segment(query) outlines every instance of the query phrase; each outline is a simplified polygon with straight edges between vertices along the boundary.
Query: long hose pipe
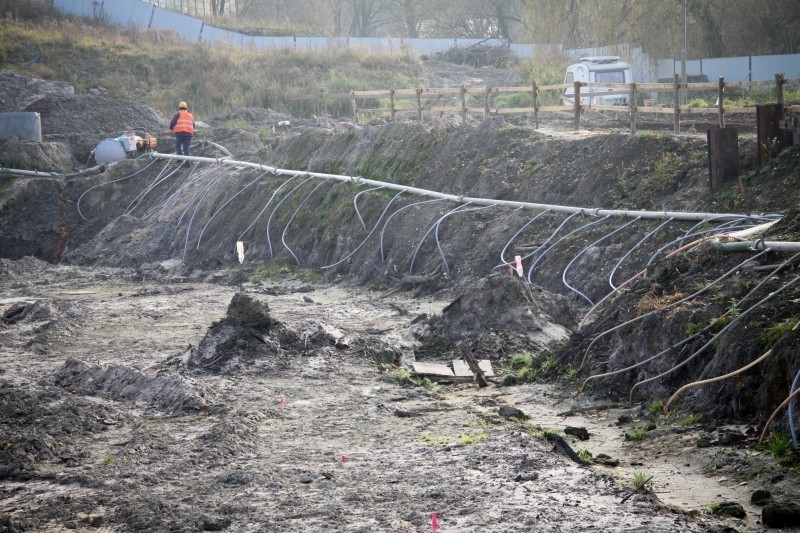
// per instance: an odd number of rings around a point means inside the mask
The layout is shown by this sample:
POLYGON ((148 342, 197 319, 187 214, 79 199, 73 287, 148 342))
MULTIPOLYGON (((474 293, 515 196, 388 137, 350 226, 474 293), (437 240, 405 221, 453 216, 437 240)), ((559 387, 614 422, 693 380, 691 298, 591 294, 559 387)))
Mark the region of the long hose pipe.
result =
POLYGON ((566 287, 584 299, 592 307, 594 304, 591 299, 582 292, 575 288, 567 282, 566 276, 569 269, 574 263, 579 258, 588 250, 606 239, 623 230, 630 225, 640 220, 640 218, 638 217, 631 220, 600 238, 591 243, 585 247, 567 264, 562 273, 562 282, 566 287))
MULTIPOLYGON (((773 353, 773 349, 771 348, 756 359, 744 366, 738 369, 724 375, 697 381, 684 385, 674 392, 667 402, 664 407, 664 411, 667 412, 671 403, 682 393, 686 390, 699 386, 725 380, 740 374, 755 366, 767 358, 773 353)), ((800 328, 800 322, 799 322, 789 331, 794 331, 800 328)), ((788 331, 784 336, 788 335, 788 331)))
POLYGON ((635 317, 602 332, 595 337, 584 352, 584 356, 581 363, 581 367, 584 365, 590 351, 599 340, 607 335, 655 314, 660 313, 674 307, 691 300, 703 294, 713 287, 738 271, 744 266, 769 252, 765 250, 753 256, 738 264, 710 283, 706 285, 701 289, 691 294, 664 306, 635 317))
MULTIPOLYGON (((687 344, 697 338, 703 335, 716 325, 712 322, 703 328, 695 333, 662 351, 642 361, 621 369, 591 376, 585 380, 581 386, 580 391, 587 384, 589 380, 601 378, 622 373, 644 365, 655 359, 660 357, 687 344)), ((791 257, 773 269, 769 275, 765 277, 743 297, 739 301, 739 305, 745 302, 774 276, 800 256, 800 253, 791 257)), ((722 317, 728 317, 734 310, 728 309, 723 313, 722 317)), ((679 354, 679 356, 683 353, 683 349, 679 354)))
MULTIPOLYGON (((79 214, 83 220, 87 220, 81 211, 80 207, 80 203, 83 197, 91 191, 100 187, 106 185, 129 179, 145 171, 153 165, 156 161, 152 161, 152 162, 136 172, 130 175, 96 185, 84 191, 78 199, 76 203, 77 210, 79 214)), ((3 172, 8 172, 9 169, 3 169, 2 168, 3 172)), ((165 168, 170 164, 168 162, 165 168)), ((25 171, 28 172, 36 172, 34 171, 25 171)))
POLYGON ((622 256, 612 269, 609 275, 609 284, 614 292, 619 289, 614 285, 613 280, 614 275, 620 267, 634 252, 640 246, 647 240, 665 226, 675 219, 669 218, 661 223, 655 228, 649 232, 630 249, 627 253, 622 256))
POLYGON ((389 216, 384 223, 380 235, 380 241, 381 261, 382 265, 385 261, 384 246, 384 235, 386 228, 393 217, 397 215, 401 212, 412 207, 418 206, 424 204, 444 201, 445 199, 438 198, 438 199, 429 200, 425 200, 409 204, 400 208, 389 216))
POLYGON ((400 191, 392 197, 384 208, 380 216, 373 226, 366 237, 347 255, 345 257, 334 263, 320 267, 322 269, 326 269, 334 267, 340 264, 348 259, 352 256, 365 244, 376 229, 385 215, 392 203, 404 193, 404 191, 400 191))
POLYGON ((740 314, 727 324, 705 344, 684 360, 668 370, 650 378, 637 382, 631 387, 630 394, 631 399, 636 388, 647 383, 658 380, 671 373, 683 367, 694 359, 709 347, 735 325, 742 321, 751 312, 800 281, 800 276, 798 276, 752 306, 740 314))
POLYGON ((360 196, 368 192, 378 190, 383 188, 381 187, 373 187, 368 189, 361 191, 354 196, 353 202, 355 211, 358 218, 364 230, 367 231, 367 227, 360 212, 358 205, 358 200, 360 196))
MULTIPOLYGON (((570 220, 571 220, 581 214, 579 213, 572 213, 562 221, 560 225, 536 248, 531 252, 521 257, 521 260, 524 261, 546 247, 550 242, 570 220)), ((528 284, 532 283, 531 276, 532 268, 534 261, 528 269, 527 277, 526 277, 528 284)))
POLYGON ((765 439, 768 433, 768 429, 778 414, 786 405, 790 405, 797 397, 800 397, 800 388, 789 395, 773 412, 767 421, 759 439, 759 443, 762 443, 765 439))
MULTIPOLYGON (((794 403, 793 401, 788 404, 788 414, 790 430, 792 436, 794 447, 798 449, 798 441, 797 434, 794 421, 794 412, 793 407, 794 403)), ((794 394, 800 384, 800 369, 795 376, 791 385, 790 390, 790 397, 794 394)))
MULTIPOLYGON (((443 265, 445 271, 449 276, 450 272, 450 269, 445 256, 440 240, 439 235, 440 227, 442 223, 449 215, 454 213, 450 213, 440 218, 435 225, 435 240, 443 265)), ((488 209, 495 206, 482 206, 480 207, 460 210, 459 213, 488 209)))
POLYGON ((267 221, 266 233, 270 257, 274 257, 274 253, 270 233, 271 221, 279 208, 289 197, 306 183, 315 178, 312 175, 294 187, 283 196, 273 209, 267 221))
POLYGON ((315 192, 324 184, 328 183, 328 180, 322 180, 309 192, 295 210, 287 222, 281 235, 281 242, 288 252, 291 254, 298 266, 301 265, 300 261, 292 250, 285 241, 286 234, 290 225, 301 209, 315 192))
POLYGON ((572 230, 568 233, 556 241, 542 252, 530 266, 528 272, 528 280, 530 280, 537 267, 543 260, 546 255, 549 252, 559 244, 571 236, 585 229, 604 222, 609 219, 612 215, 606 215, 601 218, 585 224, 572 230))
POLYGON ((272 201, 280 191, 284 187, 297 177, 293 176, 287 179, 277 187, 273 192, 271 196, 260 211, 253 220, 243 232, 238 237, 237 241, 241 241, 246 233, 256 224, 259 219, 270 205, 272 201))
POLYGON ((258 181, 265 175, 268 174, 265 172, 258 175, 258 176, 243 187, 233 195, 221 206, 215 211, 203 227, 199 235, 196 246, 196 250, 199 250, 201 245, 202 237, 206 229, 209 225, 222 210, 232 201, 243 192, 258 181))
POLYGON ((502 250, 500 254, 500 264, 494 267, 491 272, 493 272, 499 268, 502 268, 508 266, 512 266, 514 263, 507 261, 504 257, 505 253, 514 241, 528 226, 534 222, 539 218, 551 212, 550 210, 546 210, 541 212, 534 216, 517 231, 506 244, 502 250))

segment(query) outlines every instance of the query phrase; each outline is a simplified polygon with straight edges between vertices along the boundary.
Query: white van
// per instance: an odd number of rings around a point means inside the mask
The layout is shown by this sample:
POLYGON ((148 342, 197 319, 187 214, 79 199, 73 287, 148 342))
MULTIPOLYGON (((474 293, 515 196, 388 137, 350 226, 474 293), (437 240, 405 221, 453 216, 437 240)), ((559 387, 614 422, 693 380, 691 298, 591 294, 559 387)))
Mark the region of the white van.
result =
MULTIPOLYGON (((622 61, 619 56, 595 56, 581 58, 578 63, 570 65, 567 69, 564 82, 570 85, 563 93, 561 99, 561 105, 574 105, 574 86, 572 86, 575 81, 605 83, 632 83, 631 67, 629 63, 622 61)), ((608 105, 628 105, 628 94, 604 94, 612 91, 619 93, 626 90, 621 88, 595 87, 581 87, 581 104, 608 105)))

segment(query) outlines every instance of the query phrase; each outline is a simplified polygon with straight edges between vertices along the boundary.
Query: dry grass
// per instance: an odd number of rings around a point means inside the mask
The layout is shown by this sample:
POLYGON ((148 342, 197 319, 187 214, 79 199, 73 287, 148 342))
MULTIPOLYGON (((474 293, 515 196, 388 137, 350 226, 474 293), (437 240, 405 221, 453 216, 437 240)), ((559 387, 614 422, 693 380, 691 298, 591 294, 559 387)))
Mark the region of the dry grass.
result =
POLYGON ((639 316, 646 313, 659 309, 679 300, 685 296, 684 292, 678 292, 670 294, 665 294, 658 296, 652 292, 648 292, 642 296, 635 306, 636 315, 639 316))
MULTIPOLYGON (((403 52, 377 53, 360 50, 257 50, 228 45, 187 45, 171 32, 123 29, 66 18, 40 18, 34 22, 5 14, 0 35, 0 67, 31 77, 68 82, 75 86, 76 93, 85 94, 88 89, 100 85, 108 89, 110 96, 138 100, 166 114, 173 110, 177 101, 187 100, 198 117, 205 117, 242 107, 262 107, 299 115, 317 112, 318 101, 295 98, 304 95, 318 95, 321 88, 331 93, 392 87, 403 88, 420 85, 421 63, 415 55, 403 52)), ((349 113, 349 100, 329 101, 329 113, 349 113)))

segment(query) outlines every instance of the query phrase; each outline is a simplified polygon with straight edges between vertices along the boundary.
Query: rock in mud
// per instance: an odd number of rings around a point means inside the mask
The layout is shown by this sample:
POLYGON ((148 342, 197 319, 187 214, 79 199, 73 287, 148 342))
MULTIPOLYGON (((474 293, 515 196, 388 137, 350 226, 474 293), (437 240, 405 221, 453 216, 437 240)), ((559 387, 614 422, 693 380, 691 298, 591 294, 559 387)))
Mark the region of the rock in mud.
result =
POLYGON ((505 418, 516 418, 522 420, 526 420, 530 418, 521 410, 511 406, 504 405, 499 407, 498 411, 500 415, 505 418))
POLYGON ((713 511, 713 514, 724 516, 729 516, 737 518, 742 519, 746 517, 746 513, 743 507, 739 503, 733 502, 721 502, 718 508, 713 511))
POLYGON ((564 434, 574 436, 580 440, 589 440, 589 434, 588 430, 584 427, 577 427, 567 426, 564 430, 564 434))
POLYGON ((800 527, 800 504, 793 502, 773 502, 766 505, 762 511, 762 521, 765 526, 770 527, 782 528, 791 527, 800 527))
POLYGON ((762 506, 766 505, 772 501, 772 496, 771 492, 765 489, 756 489, 751 496, 751 502, 753 505, 762 506))

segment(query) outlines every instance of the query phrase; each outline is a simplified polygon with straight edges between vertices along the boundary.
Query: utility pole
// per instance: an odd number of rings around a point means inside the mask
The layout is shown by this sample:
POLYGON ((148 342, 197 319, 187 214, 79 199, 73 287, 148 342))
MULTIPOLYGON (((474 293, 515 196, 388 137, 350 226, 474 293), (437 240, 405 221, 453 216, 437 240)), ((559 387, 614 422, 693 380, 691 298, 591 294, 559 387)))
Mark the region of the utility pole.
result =
MULTIPOLYGON (((681 53, 681 79, 682 83, 688 83, 686 67, 687 43, 687 0, 682 0, 681 8, 682 26, 681 53)), ((686 104, 686 98, 687 92, 685 89, 681 91, 681 102, 686 104)))

